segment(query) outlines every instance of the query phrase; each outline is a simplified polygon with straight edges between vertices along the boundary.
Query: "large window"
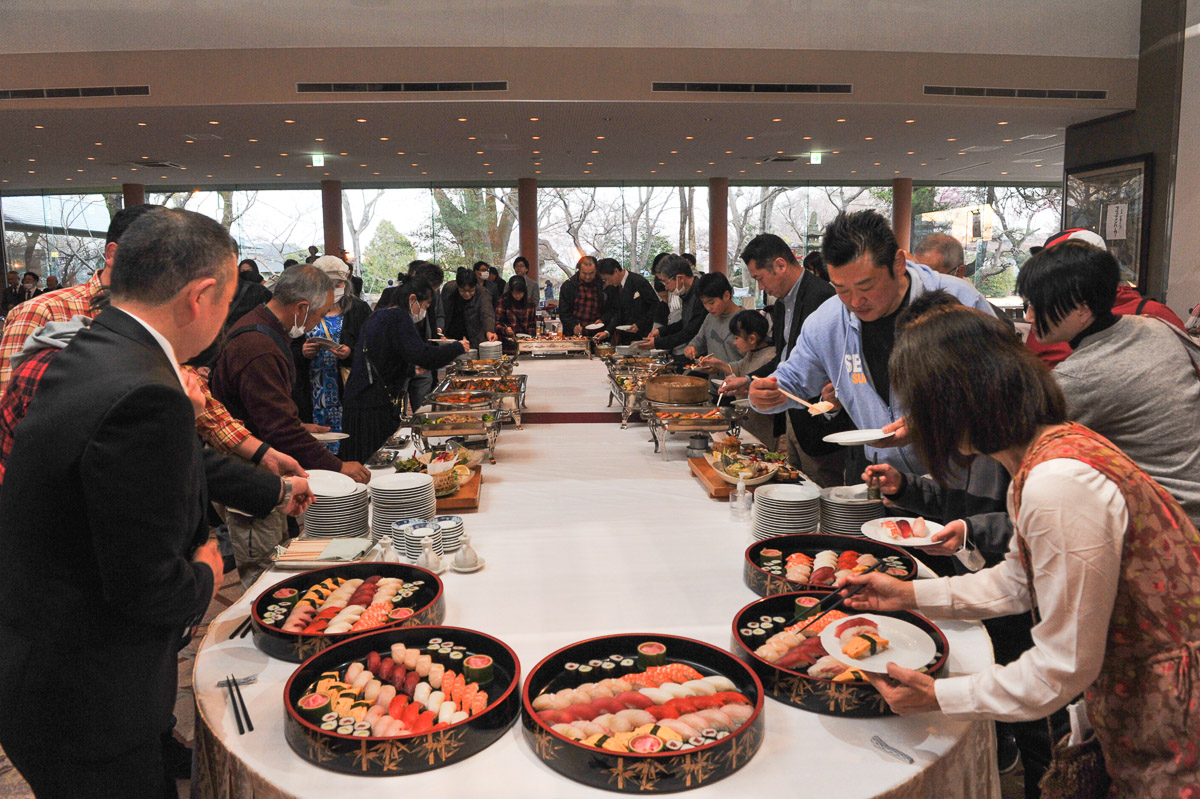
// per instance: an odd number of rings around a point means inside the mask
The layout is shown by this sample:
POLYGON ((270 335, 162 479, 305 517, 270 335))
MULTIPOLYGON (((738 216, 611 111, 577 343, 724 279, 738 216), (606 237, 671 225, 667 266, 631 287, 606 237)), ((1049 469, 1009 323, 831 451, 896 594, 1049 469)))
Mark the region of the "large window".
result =
POLYGON ((755 236, 764 232, 774 233, 784 239, 800 259, 809 252, 819 249, 824 228, 839 212, 872 209, 890 218, 892 202, 890 187, 874 186, 731 186, 729 190, 728 257, 730 279, 736 289, 753 291, 753 283, 738 256, 746 244, 755 236))
POLYGON ((912 241, 914 248, 922 237, 931 233, 944 233, 952 236, 963 244, 967 276, 987 298, 1011 298, 1015 291, 1016 275, 1029 256, 1029 247, 1040 246, 1060 225, 1061 189, 1057 187, 1033 186, 919 186, 914 188, 912 241))
POLYGON ((88 280, 95 269, 102 267, 106 234, 112 213, 120 208, 121 198, 119 194, 78 194, 9 196, 2 199, 6 268, 20 272, 31 271, 39 275, 44 288, 47 277, 54 276, 63 287, 88 280))

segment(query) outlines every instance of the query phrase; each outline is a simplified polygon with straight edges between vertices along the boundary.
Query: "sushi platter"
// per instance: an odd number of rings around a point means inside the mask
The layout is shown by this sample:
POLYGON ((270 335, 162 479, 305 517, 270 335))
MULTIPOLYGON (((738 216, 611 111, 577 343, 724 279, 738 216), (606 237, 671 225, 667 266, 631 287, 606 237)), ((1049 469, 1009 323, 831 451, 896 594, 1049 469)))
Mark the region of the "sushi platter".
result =
POLYGON ((435 411, 427 407, 423 407, 414 413, 413 417, 403 424, 411 428, 415 446, 419 452, 433 448, 428 440, 455 437, 471 438, 486 442, 486 451, 491 463, 495 463, 495 447, 501 428, 501 421, 496 410, 457 410, 450 412, 435 411))
POLYGON ((663 405, 646 400, 641 405, 640 412, 649 425, 655 445, 655 452, 661 452, 666 459, 665 443, 667 436, 680 432, 693 433, 726 433, 736 436, 740 430, 741 421, 747 416, 745 409, 727 406, 719 407, 708 405, 663 405))
POLYGON ((439 624, 445 617, 444 596, 441 581, 432 572, 406 564, 367 562, 328 567, 298 574, 274 585, 262 592, 250 607, 254 645, 270 656, 284 661, 299 662, 336 644, 379 628, 439 624))
POLYGON ((724 778, 746 765, 763 743, 763 686, 753 672, 726 651, 693 639, 655 634, 629 634, 600 637, 570 645, 544 658, 530 673, 522 690, 522 730, 535 755, 552 769, 576 781, 598 788, 627 793, 664 793, 698 788, 724 778))
POLYGON ((384 630, 355 638, 312 656, 295 671, 285 686, 285 738, 297 755, 318 767, 360 776, 395 776, 432 770, 463 761, 502 738, 520 713, 520 666, 516 654, 502 641, 476 631, 453 627, 423 626, 384 630))
POLYGON ((775 595, 759 600, 741 609, 733 619, 731 650, 749 666, 761 680, 767 694, 778 701, 816 713, 852 717, 874 717, 892 714, 885 700, 866 679, 865 672, 879 671, 890 659, 907 663, 935 677, 944 674, 950 648, 943 632, 925 617, 910 611, 856 615, 834 609, 797 635, 812 620, 799 617, 831 592, 825 591, 805 591, 775 595))
POLYGON ((436 387, 435 392, 458 391, 487 391, 494 394, 497 401, 494 406, 500 411, 502 416, 510 416, 515 423, 518 429, 522 429, 521 416, 522 409, 526 407, 527 375, 520 374, 504 376, 486 376, 478 377, 450 374, 436 387))
POLYGON ((471 359, 457 360, 448 365, 447 372, 452 375, 475 376, 508 376, 516 365, 516 359, 511 356, 503 356, 498 358, 471 359))
POLYGON ((550 355, 571 355, 582 354, 591 359, 591 342, 589 338, 581 336, 579 337, 541 337, 518 340, 518 353, 538 357, 550 355))
MULTIPOLYGON (((743 574, 745 585, 759 595, 764 597, 783 593, 831 586, 840 565, 848 565, 842 559, 850 554, 855 556, 853 569, 864 557, 882 562, 885 573, 903 580, 915 579, 918 563, 910 554, 899 548, 860 537, 820 534, 797 534, 777 536, 756 542, 747 548, 744 555, 743 574), (827 574, 811 567, 816 558, 823 552, 832 552, 836 557, 834 570, 827 574), (803 562, 807 559, 811 563, 808 571, 803 570, 803 562)), ((869 561, 863 561, 863 565, 869 565, 869 561)))

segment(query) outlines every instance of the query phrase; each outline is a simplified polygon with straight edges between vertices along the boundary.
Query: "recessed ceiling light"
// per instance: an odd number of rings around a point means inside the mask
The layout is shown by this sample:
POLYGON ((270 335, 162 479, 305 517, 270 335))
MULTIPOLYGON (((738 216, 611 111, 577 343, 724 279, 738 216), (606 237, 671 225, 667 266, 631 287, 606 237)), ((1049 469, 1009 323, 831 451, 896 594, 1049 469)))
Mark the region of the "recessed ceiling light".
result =
POLYGON ((919 165, 924 166, 928 165, 927 164, 926 162, 923 162, 919 165))
POLYGON ((282 157, 287 157, 288 155, 288 153, 284 152, 279 154, 282 157))
POLYGON ((1014 141, 1010 138, 1011 139, 1003 139, 1002 141, 1006 143, 1008 143, 1014 141))
POLYGON ((840 154, 840 151, 832 151, 832 154, 840 154))
POLYGON ((422 175, 426 175, 429 173, 426 171, 422 171, 421 173, 422 175))
POLYGON ((583 174, 590 174, 590 170, 585 170, 584 169, 583 174))
POLYGON ((711 162, 707 162, 709 166, 710 165, 715 165, 715 162, 709 161, 711 162))
POLYGON ((671 149, 670 154, 678 154, 678 151, 676 150, 672 150, 671 149))
POLYGON ((749 140, 753 140, 754 138, 754 136, 747 136, 746 139, 749 140))
POLYGON ((380 137, 379 140, 382 141, 388 141, 389 139, 389 137, 380 137))
MULTIPOLYGON (((36 171, 34 170, 28 170, 28 173, 31 174, 36 174, 36 171)), ((136 171, 135 169, 134 171, 136 171)))
POLYGON ((881 162, 874 162, 873 166, 874 165, 878 166, 881 165, 881 162))
POLYGON ((773 117, 772 122, 781 122, 782 120, 782 118, 774 118, 773 117))
POLYGON ((846 119, 843 118, 839 118, 835 120, 837 121, 835 122, 842 123, 846 122, 846 119))
POLYGON ((739 170, 739 173, 743 173, 743 174, 747 171, 743 169, 744 170, 739 170))
POLYGON ((775 153, 778 154, 783 154, 784 151, 780 150, 779 150, 775 153))
POLYGON ((696 170, 697 173, 701 173, 704 171, 702 170, 696 170))
POLYGON ((365 123, 367 120, 364 118, 359 118, 355 120, 357 121, 355 122, 361 123, 365 123))
POLYGON ((596 139, 599 140, 604 140, 605 138, 605 136, 596 136, 596 139))
POLYGON ((685 140, 694 140, 694 136, 687 136, 686 135, 685 140))
POLYGON ((411 163, 410 166, 414 167, 418 167, 420 165, 416 163, 411 163))
POLYGON ((228 158, 232 157, 231 156, 231 154, 223 154, 223 157, 228 158))
MULTIPOLYGON (((26 159, 30 162, 36 162, 36 159, 30 158, 28 159, 26 159)), ((145 156, 142 157, 145 158, 145 156)))
POLYGON ((961 156, 967 154, 963 151, 961 151, 957 154, 961 156))
POLYGON ((283 121, 287 124, 292 124, 296 121, 291 119, 290 119, 286 119, 283 121))
POLYGON ((138 168, 134 167, 133 167, 129 170, 132 171, 138 171, 138 168))
POLYGON ((532 136, 531 139, 534 140, 540 140, 541 137, 539 136, 532 136))
POLYGON ((364 163, 359 165, 360 167, 364 168, 368 165, 364 163))
POLYGON ((96 160, 95 159, 94 157, 87 157, 87 160, 92 161, 96 160))
POLYGON ((535 174, 541 174, 541 170, 535 170, 535 174))
POLYGON ((528 119, 532 122, 540 121, 539 120, 539 118, 537 117, 531 117, 528 119))
POLYGON ((467 120, 467 118, 458 118, 457 121, 462 122, 466 122, 467 120))
POLYGON ((1037 168, 1040 168, 1044 165, 1042 164, 1035 164, 1036 169, 1037 168))
POLYGON ((162 179, 166 179, 167 176, 165 175, 161 175, 160 178, 162 179))
POLYGON ((252 139, 247 140, 252 143, 257 143, 259 140, 255 138, 250 138, 252 139))
POLYGON ((94 145, 97 146, 102 146, 102 142, 95 142, 94 145))
POLYGON ((476 140, 476 138, 475 136, 470 136, 472 137, 468 137, 469 142, 470 141, 472 141, 476 140))
POLYGON ((339 154, 342 156, 346 156, 349 154, 346 152, 340 152, 339 154))
POLYGON ((852 174, 856 174, 857 170, 850 170, 851 175, 852 174))
POLYGON ((1005 125, 1010 124, 1006 121, 1000 121, 996 124, 1001 125, 1005 125))
MULTIPOLYGON (((532 154, 539 154, 542 152, 539 150, 536 150, 532 151, 532 154)), ((593 152, 595 152, 594 150, 593 152)))
POLYGON ((261 165, 255 165, 254 168, 257 169, 261 169, 261 165))
POLYGON ((900 174, 900 171, 895 169, 894 174, 900 174))
POLYGON ((958 140, 955 138, 949 138, 948 137, 947 142, 954 142, 958 140))
POLYGON ((319 138, 315 138, 315 141, 321 142, 325 141, 325 138, 323 137, 317 137, 319 138))
POLYGON ((209 121, 208 124, 212 125, 216 125, 220 124, 219 121, 209 121))
POLYGON ((1010 174, 1006 171, 1002 171, 1001 174, 1003 175, 1005 175, 1010 174))
POLYGON ((657 170, 650 170, 651 175, 652 174, 656 174, 657 172, 657 170))
POLYGON ((908 124, 911 124, 915 122, 915 120, 913 119, 907 119, 904 121, 908 124))
POLYGON ((868 136, 869 137, 864 137, 866 141, 872 141, 874 137, 868 136))
MULTIPOLYGON (((140 157, 144 160, 147 160, 148 158, 148 156, 142 156, 140 157)), ((34 159, 29 159, 32 160, 34 159)))
POLYGON ((915 153, 915 151, 907 151, 906 155, 914 155, 915 153))
POLYGON ((484 154, 484 151, 476 151, 476 154, 480 154, 480 155, 484 154))
POLYGON ((381 174, 380 172, 372 172, 374 173, 372 174, 377 176, 381 174))
POLYGON ((213 177, 212 173, 205 176, 211 178, 213 177))
POLYGON ((280 173, 275 173, 276 178, 277 177, 281 177, 283 175, 280 173))
POLYGON ((147 123, 143 122, 138 122, 137 125, 140 126, 147 126, 147 123))
POLYGON ((40 125, 35 125, 34 128, 37 129, 44 129, 44 126, 40 125))
POLYGON ((490 175, 495 173, 493 172, 495 171, 489 171, 486 173, 490 175))
POLYGON ((665 162, 658 162, 658 165, 665 165, 665 162))
POLYGON ((73 181, 73 178, 69 177, 65 178, 66 181, 73 181))
POLYGON ((788 169, 790 170, 785 171, 789 174, 793 173, 793 170, 792 170, 788 169))
POLYGON ((75 170, 79 173, 81 173, 85 171, 82 169, 79 169, 75 170))
POLYGON ((490 166, 490 164, 489 162, 485 162, 484 161, 483 166, 490 166))
POLYGON ((805 136, 804 135, 803 140, 810 140, 813 138, 810 136, 805 136))
POLYGON ((404 155, 406 154, 405 151, 399 151, 398 150, 397 155, 404 155))
POLYGON ((727 150, 726 149, 725 154, 732 154, 733 151, 731 150, 727 150))

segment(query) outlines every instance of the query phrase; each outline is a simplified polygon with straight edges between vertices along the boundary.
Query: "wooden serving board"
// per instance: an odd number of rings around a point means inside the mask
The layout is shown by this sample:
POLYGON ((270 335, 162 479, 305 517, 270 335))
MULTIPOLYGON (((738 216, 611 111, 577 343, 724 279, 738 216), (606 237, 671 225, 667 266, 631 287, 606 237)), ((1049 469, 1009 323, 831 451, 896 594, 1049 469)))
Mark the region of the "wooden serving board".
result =
POLYGON ((704 486, 709 497, 721 501, 728 501, 736 487, 724 481, 716 472, 705 458, 688 458, 689 470, 700 482, 704 486))
POLYGON ((482 468, 478 466, 471 467, 472 477, 460 486, 454 494, 436 500, 436 509, 438 514, 443 514, 478 509, 480 504, 482 477, 482 468))

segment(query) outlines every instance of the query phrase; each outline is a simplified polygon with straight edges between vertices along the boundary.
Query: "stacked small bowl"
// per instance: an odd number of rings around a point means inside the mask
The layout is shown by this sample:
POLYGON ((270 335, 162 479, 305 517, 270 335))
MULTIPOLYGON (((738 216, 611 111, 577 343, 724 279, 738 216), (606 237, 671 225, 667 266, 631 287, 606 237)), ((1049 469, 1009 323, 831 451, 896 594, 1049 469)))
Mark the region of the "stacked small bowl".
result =
POLYGON ((820 521, 820 489, 810 484, 766 484, 756 488, 753 510, 753 531, 756 538, 762 540, 780 535, 811 533, 817 532, 820 521))
POLYGON ((822 533, 856 536, 862 536, 862 526, 865 522, 889 515, 881 500, 868 500, 867 495, 867 486, 863 484, 852 486, 843 486, 821 489, 820 507, 821 511, 821 529, 822 533))
POLYGON ((372 510, 371 527, 373 537, 377 540, 392 535, 392 523, 404 519, 430 519, 436 514, 436 501, 432 477, 423 473, 394 473, 374 476, 369 486, 372 510))
POLYGON ((453 553, 461 547, 462 539, 465 529, 462 517, 454 515, 435 516, 432 520, 440 526, 442 546, 445 553, 453 553))
MULTIPOLYGON (((412 562, 416 562, 423 550, 424 540, 431 540, 433 551, 439 555, 445 554, 440 525, 431 521, 414 524, 406 524, 401 527, 404 543, 404 555, 412 562)), ((393 537, 393 546, 395 550, 395 541, 393 537)))

